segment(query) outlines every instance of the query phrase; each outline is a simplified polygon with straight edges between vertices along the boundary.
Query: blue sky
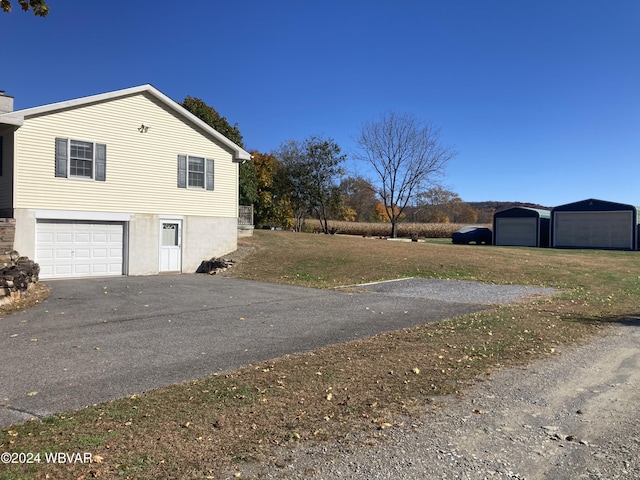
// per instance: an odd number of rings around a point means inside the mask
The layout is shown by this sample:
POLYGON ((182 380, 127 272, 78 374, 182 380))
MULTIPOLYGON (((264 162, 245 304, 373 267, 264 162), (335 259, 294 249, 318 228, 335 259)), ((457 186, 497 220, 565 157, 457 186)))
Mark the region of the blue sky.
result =
MULTIPOLYGON (((149 2, 125 1, 47 0, 52 13, 43 19, 21 11, 15 0, 12 14, 0 13, 0 29, 4 46, 0 66, 0 89, 15 97, 15 109, 25 108, 150 83, 177 102, 189 95, 202 99, 240 127, 247 149, 269 152, 286 140, 318 135, 333 138, 348 156, 355 151, 354 139, 363 123, 389 110, 409 113, 440 126, 442 143, 455 146, 458 154, 448 167, 443 183, 467 201, 491 200, 533 202, 551 207, 592 197, 640 206, 640 3, 636 0, 250 0, 191 2, 160 0, 149 2)), ((349 168, 367 176, 366 165, 349 162, 349 168)))

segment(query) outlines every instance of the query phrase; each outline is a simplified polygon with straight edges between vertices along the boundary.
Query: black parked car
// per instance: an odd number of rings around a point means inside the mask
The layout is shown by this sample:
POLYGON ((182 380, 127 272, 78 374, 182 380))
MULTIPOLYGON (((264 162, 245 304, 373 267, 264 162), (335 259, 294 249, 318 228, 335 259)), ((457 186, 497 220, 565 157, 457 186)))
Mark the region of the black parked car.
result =
POLYGON ((452 242, 455 244, 470 244, 472 241, 479 245, 483 243, 487 245, 492 244, 492 232, 488 227, 468 226, 460 229, 452 234, 452 242))

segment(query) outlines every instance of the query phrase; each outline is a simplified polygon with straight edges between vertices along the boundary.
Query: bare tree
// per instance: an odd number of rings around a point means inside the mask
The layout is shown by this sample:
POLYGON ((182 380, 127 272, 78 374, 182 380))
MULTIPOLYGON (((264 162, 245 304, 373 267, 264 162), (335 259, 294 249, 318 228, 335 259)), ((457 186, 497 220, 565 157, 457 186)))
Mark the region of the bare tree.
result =
POLYGON ((452 147, 440 145, 440 129, 432 124, 423 123, 410 114, 390 111, 384 114, 376 121, 371 121, 364 124, 356 141, 362 152, 358 157, 369 163, 375 173, 375 185, 384 205, 386 213, 391 223, 391 237, 397 237, 397 222, 404 210, 415 195, 425 190, 429 186, 435 184, 435 177, 443 175, 446 165, 456 154, 452 147))

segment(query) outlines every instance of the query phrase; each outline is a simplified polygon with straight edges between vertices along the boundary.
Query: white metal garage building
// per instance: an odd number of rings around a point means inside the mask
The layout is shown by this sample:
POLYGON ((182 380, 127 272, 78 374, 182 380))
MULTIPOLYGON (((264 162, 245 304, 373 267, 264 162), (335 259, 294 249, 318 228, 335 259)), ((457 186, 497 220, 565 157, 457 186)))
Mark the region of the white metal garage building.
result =
POLYGON ((530 207, 515 207, 494 213, 493 223, 494 241, 494 245, 510 246, 549 247, 549 239, 550 210, 529 208, 530 207))
POLYGON ((551 246, 557 248, 593 248, 606 249, 637 250, 638 244, 637 234, 638 226, 638 208, 630 205, 594 199, 585 200, 556 207, 551 211, 551 246))

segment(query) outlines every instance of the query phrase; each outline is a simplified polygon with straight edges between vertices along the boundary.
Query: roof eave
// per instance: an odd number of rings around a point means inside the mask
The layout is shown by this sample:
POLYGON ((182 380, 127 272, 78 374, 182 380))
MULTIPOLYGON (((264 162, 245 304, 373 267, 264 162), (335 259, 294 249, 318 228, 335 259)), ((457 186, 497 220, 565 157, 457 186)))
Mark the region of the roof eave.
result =
POLYGON ((234 162, 240 163, 244 163, 252 159, 252 156, 247 152, 243 149, 240 148, 240 151, 236 151, 234 158, 234 162))
POLYGON ((7 123, 16 122, 11 124, 21 126, 25 118, 36 115, 50 113, 56 111, 109 100, 142 93, 148 93, 156 98, 179 114, 234 151, 234 161, 241 162, 251 159, 251 155, 241 147, 236 144, 176 102, 149 84, 145 84, 139 86, 80 98, 16 111, 9 114, 0 115, 0 122, 4 122, 5 116, 8 120, 7 123))
POLYGON ((13 114, 18 114, 25 118, 41 114, 51 113, 56 111, 99 102, 143 92, 151 89, 155 90, 151 85, 147 84, 139 86, 95 95, 94 95, 38 106, 20 110, 16 110, 13 114))
POLYGON ((4 124, 7 125, 18 126, 22 126, 24 122, 24 117, 19 115, 15 115, 13 111, 12 113, 5 114, 0 114, 0 125, 4 124))

